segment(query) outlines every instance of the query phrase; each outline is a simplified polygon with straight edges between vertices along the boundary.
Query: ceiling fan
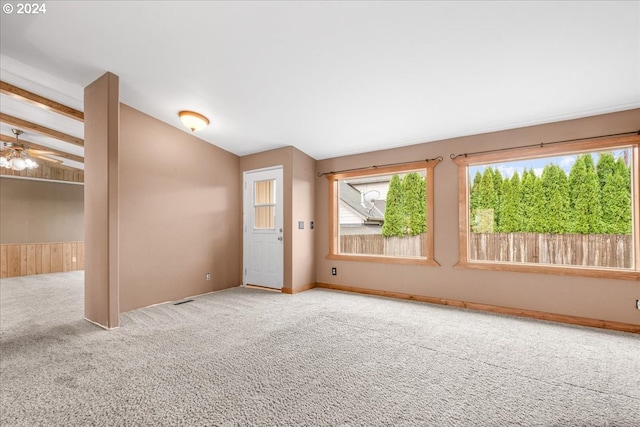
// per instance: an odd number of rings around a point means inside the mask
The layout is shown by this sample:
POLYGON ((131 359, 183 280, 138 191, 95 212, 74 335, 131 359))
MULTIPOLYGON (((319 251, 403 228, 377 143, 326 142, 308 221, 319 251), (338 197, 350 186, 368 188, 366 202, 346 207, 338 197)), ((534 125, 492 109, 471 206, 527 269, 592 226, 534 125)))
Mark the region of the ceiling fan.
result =
POLYGON ((36 163, 34 159, 40 159, 55 163, 63 163, 59 160, 55 159, 46 156, 56 153, 49 151, 31 149, 26 145, 20 143, 19 138, 23 131, 16 129, 12 129, 16 139, 15 142, 4 142, 0 150, 4 152, 0 157, 0 167, 11 169, 17 171, 21 171, 25 169, 34 169, 38 167, 38 163, 36 163))

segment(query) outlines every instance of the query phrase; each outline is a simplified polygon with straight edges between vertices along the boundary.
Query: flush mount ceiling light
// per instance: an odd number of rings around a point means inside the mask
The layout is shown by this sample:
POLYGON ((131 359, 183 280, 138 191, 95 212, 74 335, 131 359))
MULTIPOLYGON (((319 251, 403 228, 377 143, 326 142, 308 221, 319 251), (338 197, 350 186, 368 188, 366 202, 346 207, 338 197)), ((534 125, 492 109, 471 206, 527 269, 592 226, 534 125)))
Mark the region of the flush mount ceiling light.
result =
POLYGON ((209 120, 204 116, 198 113, 191 111, 180 111, 179 115, 184 125, 188 127, 192 132, 203 129, 205 127, 209 124, 209 120))

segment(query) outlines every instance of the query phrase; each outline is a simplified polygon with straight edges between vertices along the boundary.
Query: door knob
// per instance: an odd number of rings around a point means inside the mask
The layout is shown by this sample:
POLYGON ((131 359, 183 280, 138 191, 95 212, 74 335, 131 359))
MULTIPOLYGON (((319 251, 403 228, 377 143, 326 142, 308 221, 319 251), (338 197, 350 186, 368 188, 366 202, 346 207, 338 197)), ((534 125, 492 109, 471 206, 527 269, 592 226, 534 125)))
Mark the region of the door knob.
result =
POLYGON ((280 235, 278 238, 279 241, 282 241, 283 239, 282 235, 281 237, 280 235))

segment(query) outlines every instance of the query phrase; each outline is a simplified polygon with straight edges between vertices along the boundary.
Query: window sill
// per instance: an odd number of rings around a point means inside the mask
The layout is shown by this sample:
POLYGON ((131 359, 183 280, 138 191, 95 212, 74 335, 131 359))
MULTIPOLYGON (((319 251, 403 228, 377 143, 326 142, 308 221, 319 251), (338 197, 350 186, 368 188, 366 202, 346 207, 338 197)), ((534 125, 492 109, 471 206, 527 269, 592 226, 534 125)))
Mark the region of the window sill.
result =
POLYGON ((461 261, 453 267, 456 268, 462 268, 493 271, 506 271, 530 273, 541 274, 548 274, 570 276, 576 276, 617 279, 622 280, 640 280, 640 272, 631 270, 606 269, 586 268, 581 267, 561 266, 541 265, 506 263, 484 262, 465 262, 461 261))
POLYGON ((415 258, 408 257, 404 258, 388 256, 355 255, 330 254, 325 258, 331 260, 351 261, 370 262, 381 263, 400 264, 415 265, 440 267, 440 264, 436 261, 432 259, 413 257, 415 258))

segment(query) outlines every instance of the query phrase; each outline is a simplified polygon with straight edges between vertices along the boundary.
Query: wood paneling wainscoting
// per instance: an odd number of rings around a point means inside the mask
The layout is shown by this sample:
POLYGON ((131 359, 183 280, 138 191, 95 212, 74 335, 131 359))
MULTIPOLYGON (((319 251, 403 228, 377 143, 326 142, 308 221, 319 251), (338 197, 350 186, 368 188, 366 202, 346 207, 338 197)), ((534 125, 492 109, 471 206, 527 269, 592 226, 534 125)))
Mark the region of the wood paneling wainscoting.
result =
POLYGON ((0 175, 23 177, 24 178, 34 178, 46 180, 66 181, 71 182, 84 183, 84 171, 82 170, 56 165, 58 166, 52 166, 43 162, 39 162, 42 163, 37 169, 25 169, 21 171, 16 171, 4 168, 0 168, 0 175))
POLYGON ((4 278, 71 271, 84 270, 84 242, 49 242, 45 243, 0 244, 0 277, 4 278))

